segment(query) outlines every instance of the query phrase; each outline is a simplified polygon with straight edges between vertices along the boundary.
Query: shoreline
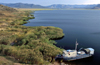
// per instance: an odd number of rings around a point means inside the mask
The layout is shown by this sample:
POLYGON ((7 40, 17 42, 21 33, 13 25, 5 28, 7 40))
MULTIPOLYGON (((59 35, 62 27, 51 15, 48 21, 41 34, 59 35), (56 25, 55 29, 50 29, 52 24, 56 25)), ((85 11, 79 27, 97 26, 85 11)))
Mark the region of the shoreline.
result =
MULTIPOLYGON (((0 46, 0 54, 12 57, 18 62, 26 64, 45 64, 43 63, 47 64, 51 62, 52 61, 54 61, 54 57, 58 54, 63 52, 61 51, 64 50, 60 48, 55 46, 54 43, 55 45, 55 41, 53 40, 48 40, 51 38, 56 38, 56 37, 58 38, 64 36, 63 30, 59 28, 51 26, 38 26, 34 27, 30 26, 26 27, 28 26, 23 26, 23 24, 27 24, 25 22, 31 18, 34 18, 31 16, 35 16, 30 14, 32 11, 31 12, 29 11, 19 11, 21 12, 12 13, 12 16, 16 16, 16 17, 12 17, 12 21, 11 19, 12 22, 8 22, 10 23, 5 27, 5 30, 1 30, 1 32, 0 33, 4 35, 1 36, 0 43, 1 43, 0 46), (11 46, 10 44, 12 43, 13 44, 14 42, 14 45, 11 46), (13 22, 13 18, 15 18, 14 20, 13 22), (19 18, 16 18, 17 16, 19 18), (56 31, 57 33, 54 32, 56 31), (56 53, 51 53, 54 52, 56 53)), ((11 14, 8 15, 11 16, 11 14)))

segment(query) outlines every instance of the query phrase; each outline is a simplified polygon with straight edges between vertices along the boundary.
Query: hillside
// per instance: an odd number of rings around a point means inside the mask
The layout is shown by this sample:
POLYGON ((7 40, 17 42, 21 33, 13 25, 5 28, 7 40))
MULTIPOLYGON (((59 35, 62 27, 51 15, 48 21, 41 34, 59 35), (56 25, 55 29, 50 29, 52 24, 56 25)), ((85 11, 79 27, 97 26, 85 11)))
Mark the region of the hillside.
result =
POLYGON ((17 10, 13 8, 8 7, 0 4, 0 11, 4 11, 13 12, 17 12, 17 10))
POLYGON ((20 3, 7 3, 9 4, 5 3, 0 3, 2 4, 6 6, 7 6, 15 8, 46 8, 46 7, 39 5, 30 4, 20 3))
POLYGON ((13 13, 17 12, 16 13, 18 12, 16 9, 12 8, 2 5, 0 5, 0 30, 6 30, 4 28, 6 25, 7 27, 9 23, 14 21, 14 17, 13 19, 14 16, 13 13))
POLYGON ((43 65, 43 64, 47 65, 49 63, 54 61, 55 57, 57 54, 61 54, 63 49, 56 47, 57 46, 53 45, 57 43, 53 40, 50 39, 61 38, 63 35, 64 37, 63 30, 61 29, 56 27, 48 26, 47 27, 43 26, 29 27, 31 26, 24 26, 22 25, 28 23, 29 18, 30 19, 33 19, 34 17, 35 16, 29 13, 33 12, 26 9, 27 10, 19 10, 20 9, 19 8, 16 10, 12 8, 1 5, 0 10, 0 15, 1 13, 0 18, 0 65, 19 65, 19 63, 23 63, 25 65, 35 65, 33 64, 38 65, 43 65), (18 11, 19 12, 15 12, 17 11, 18 10, 18 11), (51 53, 54 52, 56 53, 51 53))

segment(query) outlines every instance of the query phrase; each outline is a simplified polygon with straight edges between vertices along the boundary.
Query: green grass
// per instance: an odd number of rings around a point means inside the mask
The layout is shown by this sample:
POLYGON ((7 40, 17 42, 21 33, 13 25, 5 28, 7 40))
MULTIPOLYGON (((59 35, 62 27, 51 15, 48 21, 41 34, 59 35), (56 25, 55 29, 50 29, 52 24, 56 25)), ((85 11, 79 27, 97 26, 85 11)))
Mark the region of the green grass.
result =
POLYGON ((8 12, 7 11, 4 17, 3 15, 3 18, 4 22, 1 22, 7 24, 6 26, 2 27, 3 26, 2 24, 0 25, 3 30, 0 30, 0 54, 7 56, 13 57, 17 62, 27 64, 39 64, 37 65, 47 64, 54 60, 54 58, 57 54, 61 54, 63 49, 56 47, 57 46, 53 45, 57 43, 53 40, 51 40, 49 39, 59 38, 63 36, 64 36, 63 31, 62 29, 55 27, 49 26, 45 27, 45 26, 34 27, 26 26, 21 26, 26 23, 29 19, 33 19, 34 17, 34 15, 29 14, 33 11, 29 11, 23 10, 25 11, 19 10, 19 12, 14 12, 11 14, 8 12))

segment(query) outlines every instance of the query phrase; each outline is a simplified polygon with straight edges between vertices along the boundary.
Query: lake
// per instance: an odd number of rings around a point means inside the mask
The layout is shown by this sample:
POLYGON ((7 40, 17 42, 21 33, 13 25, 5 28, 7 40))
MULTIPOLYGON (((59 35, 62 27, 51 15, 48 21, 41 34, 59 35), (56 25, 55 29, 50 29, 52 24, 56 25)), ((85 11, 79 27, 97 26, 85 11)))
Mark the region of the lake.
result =
POLYGON ((58 27, 62 29, 63 29, 64 34, 65 34, 64 38, 60 39, 61 40, 56 40, 57 43, 56 46, 66 49, 74 49, 75 47, 76 38, 78 43, 79 43, 78 48, 78 49, 82 47, 85 48, 91 47, 95 49, 95 54, 92 58, 88 58, 83 60, 74 61, 72 62, 68 62, 68 64, 75 65, 75 64, 78 65, 89 65, 100 64, 99 60, 100 62, 100 10, 49 10, 45 11, 46 10, 42 11, 36 11, 33 13, 31 14, 34 14, 35 18, 35 19, 28 20, 31 22, 24 25, 27 26, 53 26, 58 27))

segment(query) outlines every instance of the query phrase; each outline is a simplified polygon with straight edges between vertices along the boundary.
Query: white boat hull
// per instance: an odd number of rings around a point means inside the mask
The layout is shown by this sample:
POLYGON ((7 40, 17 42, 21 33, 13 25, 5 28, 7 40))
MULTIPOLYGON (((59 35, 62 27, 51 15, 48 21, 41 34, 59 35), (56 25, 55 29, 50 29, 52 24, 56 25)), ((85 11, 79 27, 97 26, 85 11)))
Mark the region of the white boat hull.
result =
POLYGON ((54 59, 63 59, 65 61, 72 61, 82 59, 87 58, 92 56, 94 56, 89 54, 85 54, 83 55, 77 55, 76 57, 66 58, 68 57, 63 57, 59 55, 54 59))

